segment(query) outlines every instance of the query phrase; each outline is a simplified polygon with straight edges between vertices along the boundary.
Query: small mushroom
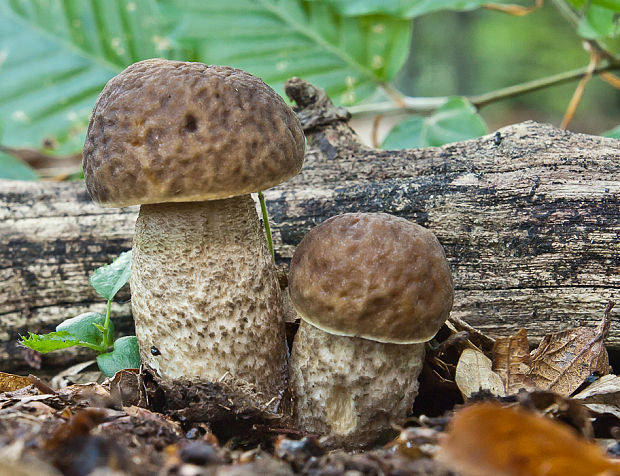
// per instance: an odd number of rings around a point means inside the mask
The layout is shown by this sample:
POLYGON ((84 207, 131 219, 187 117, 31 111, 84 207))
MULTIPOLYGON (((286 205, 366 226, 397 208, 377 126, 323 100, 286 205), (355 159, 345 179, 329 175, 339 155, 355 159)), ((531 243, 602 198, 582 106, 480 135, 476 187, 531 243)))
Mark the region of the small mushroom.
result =
POLYGON ((297 116, 271 88, 257 78, 239 69, 185 62, 152 59, 133 64, 108 82, 94 107, 83 153, 83 165, 87 188, 93 200, 102 205, 119 207, 141 204, 134 237, 131 280, 132 308, 142 360, 166 379, 187 378, 203 381, 217 381, 226 375, 236 385, 255 390, 265 402, 280 394, 286 382, 286 346, 280 292, 272 260, 250 193, 269 188, 296 175, 303 164, 304 138, 297 116))
POLYGON ((291 300, 302 319, 294 341, 289 367, 291 392, 293 396, 293 413, 302 431, 328 435, 333 443, 353 447, 364 447, 376 440, 393 423, 401 423, 411 409, 418 387, 417 378, 423 364, 425 342, 434 336, 450 313, 453 301, 453 282, 443 249, 432 232, 405 219, 383 213, 350 213, 328 219, 308 233, 297 247, 290 266, 289 289, 291 300))

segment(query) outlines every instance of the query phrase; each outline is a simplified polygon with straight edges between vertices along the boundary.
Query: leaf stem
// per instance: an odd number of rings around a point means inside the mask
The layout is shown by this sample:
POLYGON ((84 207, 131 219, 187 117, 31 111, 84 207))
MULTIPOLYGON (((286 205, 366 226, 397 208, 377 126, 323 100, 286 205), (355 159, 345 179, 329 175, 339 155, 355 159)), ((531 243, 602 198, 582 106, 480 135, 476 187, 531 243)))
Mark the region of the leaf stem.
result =
POLYGON ((107 303, 107 307, 103 333, 103 342, 102 346, 103 348, 103 352, 106 352, 109 347, 112 346, 112 342, 110 342, 108 338, 110 322, 111 309, 111 305, 112 301, 108 299, 107 303))
POLYGON ((260 204, 262 216, 263 221, 269 249, 273 259, 275 260, 275 255, 273 245, 272 236, 270 228, 269 221, 264 196, 262 191, 258 191, 258 196, 260 204))

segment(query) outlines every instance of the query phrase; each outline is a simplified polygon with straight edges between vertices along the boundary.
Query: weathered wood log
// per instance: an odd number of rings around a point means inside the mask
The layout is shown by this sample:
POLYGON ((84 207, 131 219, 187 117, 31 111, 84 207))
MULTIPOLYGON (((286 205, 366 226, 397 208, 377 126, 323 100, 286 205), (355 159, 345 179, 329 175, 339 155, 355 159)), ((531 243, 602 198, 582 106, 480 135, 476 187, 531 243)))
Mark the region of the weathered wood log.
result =
MULTIPOLYGON (((292 80, 286 92, 297 102, 309 145, 301 175, 265 193, 271 216, 278 262, 287 262, 304 233, 327 217, 350 211, 385 211, 408 218, 434 231, 444 246, 454 274, 456 291, 454 315, 493 335, 507 335, 524 326, 533 337, 579 324, 596 325, 602 316, 607 300, 620 292, 620 141, 558 130, 550 126, 529 122, 500 129, 501 141, 495 135, 435 148, 394 151, 376 150, 363 146, 348 125, 347 111, 333 107, 326 96, 303 81, 292 80)), ((105 303, 89 288, 88 277, 93 270, 130 247, 137 208, 101 209, 89 200, 82 183, 0 182, 0 370, 19 371, 27 367, 28 355, 14 344, 18 333, 47 331, 63 319, 91 309, 102 309, 105 303)), ((127 289, 114 309, 114 317, 122 331, 132 329, 127 289)), ((68 353, 46 354, 43 365, 65 365, 68 353)), ((620 350, 620 326, 612 324, 608 347, 620 350)))

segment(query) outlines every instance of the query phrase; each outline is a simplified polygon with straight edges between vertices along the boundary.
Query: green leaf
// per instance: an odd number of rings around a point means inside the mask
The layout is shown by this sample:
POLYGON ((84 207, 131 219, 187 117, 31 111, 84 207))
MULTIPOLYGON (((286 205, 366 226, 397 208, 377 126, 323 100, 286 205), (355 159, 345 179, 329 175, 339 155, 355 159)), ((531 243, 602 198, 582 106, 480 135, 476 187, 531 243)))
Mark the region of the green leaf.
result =
POLYGON ((225 64, 237 67, 259 76, 282 94, 283 83, 292 76, 298 76, 326 90, 336 102, 351 104, 367 98, 376 91, 377 86, 392 79, 401 68, 407 58, 412 27, 410 21, 383 15, 374 15, 358 18, 344 17, 325 2, 302 0, 227 0, 222 2, 195 0, 160 0, 159 4, 168 21, 177 25, 170 35, 171 39, 181 45, 196 52, 198 60, 211 64, 225 64))
MULTIPOLYGON (((22 336, 20 343, 25 346, 42 353, 45 353, 70 347, 84 345, 67 331, 63 331, 61 332, 50 332, 52 333, 38 335, 30 332, 27 338, 22 336)), ((91 347, 90 344, 83 346, 91 347)))
POLYGON ((425 126, 425 121, 424 117, 416 116, 412 116, 402 121, 391 129, 381 145, 382 148, 387 149, 396 149, 419 148, 423 147, 427 144, 424 143, 423 133, 425 126))
MULTIPOLYGON (((102 314, 93 312, 88 312, 64 321, 57 326, 55 331, 62 332, 67 332, 76 339, 81 342, 90 344, 94 346, 101 346, 103 343, 103 325, 105 324, 106 316, 102 314)), ((108 342, 112 342, 114 330, 112 321, 110 321, 108 329, 108 342)))
POLYGON ((577 31, 582 37, 590 39, 598 39, 616 36, 619 30, 617 14, 614 10, 592 4, 586 10, 584 15, 579 23, 577 31))
POLYGON ((402 18, 411 19, 426 14, 442 10, 461 11, 473 10, 489 2, 488 0, 327 0, 331 5, 344 16, 357 16, 379 14, 384 14, 402 18))
POLYGON ((104 375, 108 377, 112 377, 120 370, 131 368, 139 368, 141 363, 140 359, 138 343, 135 336, 126 336, 114 341, 114 351, 97 356, 97 361, 99 368, 104 375))
POLYGON ((587 5, 596 5, 610 9, 620 13, 620 0, 567 0, 575 9, 580 10, 587 5))
POLYGON ((615 12, 620 12, 620 0, 591 0, 591 4, 596 5, 607 8, 615 12))
POLYGON ((135 61, 151 57, 168 57, 176 54, 164 38, 155 0, 134 0, 127 2, 116 0, 0 0, 0 117, 5 119, 5 145, 40 148, 44 140, 56 145, 55 153, 72 153, 81 149, 87 124, 94 102, 107 80, 135 61))
POLYGON ((488 132, 485 122, 475 109, 466 99, 458 97, 452 97, 441 107, 436 110, 434 114, 425 118, 414 116, 407 119, 398 124, 391 130, 382 143, 382 149, 398 149, 435 146, 439 146, 447 143, 465 140, 481 136, 488 132))
MULTIPOLYGON (((101 351, 101 346, 103 342, 103 334, 97 327, 105 322, 105 316, 99 313, 89 312, 64 321, 56 327, 56 331, 46 334, 34 334, 29 332, 29 337, 22 337, 20 343, 34 350, 44 353, 76 346, 86 347, 96 351, 101 351)), ((113 337, 113 325, 111 321, 108 330, 109 342, 113 337)))
POLYGON ((35 170, 20 160, 10 155, 0 151, 0 178, 18 180, 37 180, 39 177, 35 170))
POLYGON ((131 250, 122 253, 110 264, 96 269, 90 279, 90 283, 97 293, 109 301, 113 299, 116 294, 129 280, 131 272, 131 250))
POLYGON ((426 119, 426 136, 425 141, 430 146, 439 146, 447 143, 465 140, 481 136, 488 132, 485 122, 475 109, 466 99, 458 97, 452 97, 432 115, 426 119))
POLYGON ((603 136, 611 138, 620 139, 620 125, 615 128, 602 134, 603 136))

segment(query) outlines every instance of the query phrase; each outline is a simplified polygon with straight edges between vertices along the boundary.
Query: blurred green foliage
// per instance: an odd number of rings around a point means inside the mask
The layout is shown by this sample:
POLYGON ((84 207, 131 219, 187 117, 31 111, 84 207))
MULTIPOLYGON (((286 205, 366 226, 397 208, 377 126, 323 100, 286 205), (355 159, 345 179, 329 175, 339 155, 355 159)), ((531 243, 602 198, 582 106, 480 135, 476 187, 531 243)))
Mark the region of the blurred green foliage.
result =
POLYGON ((380 145, 387 149, 400 149, 414 147, 426 147, 439 146, 447 143, 465 140, 481 136, 487 133, 487 128, 484 122, 473 106, 464 99, 459 97, 452 97, 432 114, 426 117, 414 116, 404 120, 395 126, 380 145))
MULTIPOLYGON (((107 80, 135 61, 154 56, 236 66, 261 77, 282 94, 283 81, 296 75, 327 90, 336 103, 346 105, 384 101, 400 94, 445 95, 478 93, 587 64, 589 56, 580 52, 579 37, 595 39, 611 51, 617 50, 619 0, 568 0, 579 23, 572 29, 547 2, 546 8, 521 19, 481 9, 474 13, 452 13, 475 10, 489 2, 468 0, 7 0, 0 0, 0 119, 4 130, 2 145, 40 149, 56 155, 77 153, 81 148, 93 104, 107 80), (549 28, 548 15, 553 15, 559 28, 549 28)), ((461 100, 457 116, 468 120, 449 122, 456 128, 434 136, 433 118, 411 118, 397 127, 386 144, 401 147, 438 144, 486 131, 480 116, 461 100), (406 132, 410 129, 421 131, 418 135, 406 132)), ((575 85, 566 86, 562 98, 544 92, 526 96, 523 105, 554 109, 565 107, 575 85)), ((38 175, 14 158, 0 153, 0 177, 34 179, 38 175)), ((610 86, 607 93, 619 97, 610 86)))

